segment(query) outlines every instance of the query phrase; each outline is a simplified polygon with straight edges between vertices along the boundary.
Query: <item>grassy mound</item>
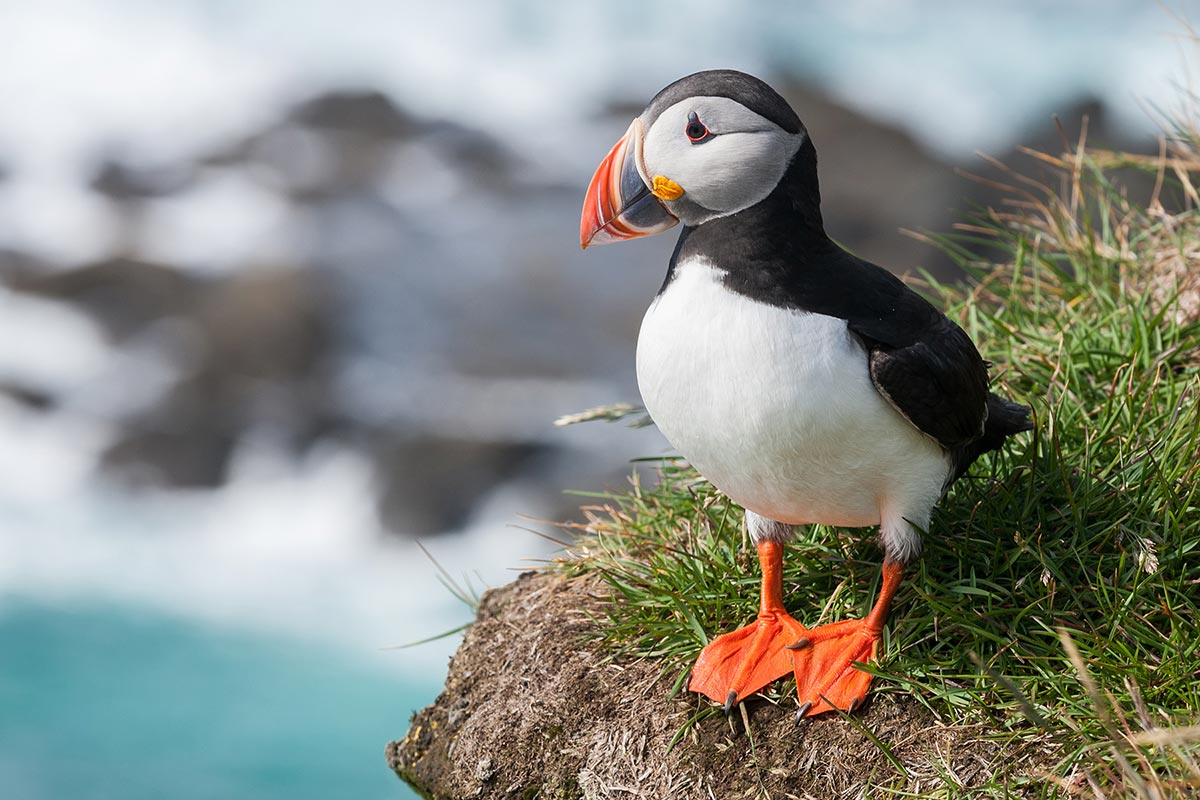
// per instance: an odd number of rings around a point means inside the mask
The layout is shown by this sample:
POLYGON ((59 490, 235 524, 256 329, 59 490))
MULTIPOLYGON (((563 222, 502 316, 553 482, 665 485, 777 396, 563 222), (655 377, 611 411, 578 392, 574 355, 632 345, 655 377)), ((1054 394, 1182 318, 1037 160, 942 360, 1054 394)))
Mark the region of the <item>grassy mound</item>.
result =
MULTIPOLYGON (((1010 203, 984 213, 937 243, 962 259, 973 280, 968 288, 927 283, 929 295, 970 334, 992 366, 994 388, 1035 408, 1036 429, 976 464, 939 505, 920 560, 897 599, 878 663, 874 692, 912 695, 946 725, 980 725, 1053 754, 1054 774, 1031 777, 1023 793, 1167 798, 1200 792, 1200 502, 1200 327, 1196 322, 1200 200, 1189 179, 1198 165, 1187 139, 1156 160, 1078 149, 1059 157, 1035 154, 1041 179, 1011 173, 1010 203), (1147 168, 1154 186, 1150 198, 1131 202, 1114 181, 1115 169, 1147 168), (972 259, 982 244, 993 256, 986 265, 972 259), (1184 211, 1165 211, 1167 198, 1184 211)), ((742 526, 742 512, 684 465, 665 461, 658 487, 599 497, 561 570, 600 575, 615 597, 596 620, 613 658, 653 659, 681 691, 692 663, 709 638, 749 622, 757 611, 758 564, 742 526)), ((867 530, 799 529, 785 556, 785 596, 790 612, 807 625, 866 614, 878 590, 880 554, 867 530)), ((720 710, 698 697, 691 726, 720 710)), ((793 687, 781 681, 769 697, 794 704, 793 687)), ((946 773, 944 795, 956 796, 955 775, 946 773)), ((1014 787, 994 785, 993 796, 1008 796, 1014 787)), ((900 779, 906 765, 891 758, 900 779)))

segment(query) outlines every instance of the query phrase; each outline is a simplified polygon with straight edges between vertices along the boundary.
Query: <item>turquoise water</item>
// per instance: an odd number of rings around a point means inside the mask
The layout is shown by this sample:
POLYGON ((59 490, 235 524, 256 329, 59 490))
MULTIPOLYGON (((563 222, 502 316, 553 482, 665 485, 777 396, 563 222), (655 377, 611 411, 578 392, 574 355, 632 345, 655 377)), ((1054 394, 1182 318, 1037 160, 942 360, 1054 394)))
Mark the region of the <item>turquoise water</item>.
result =
POLYGON ((57 607, 24 601, 0 604, 0 796, 7 800, 192 799, 415 798, 414 794, 387 769, 382 751, 387 741, 404 735, 412 710, 433 700, 443 677, 430 675, 418 685, 312 644, 226 630, 122 608, 57 607))

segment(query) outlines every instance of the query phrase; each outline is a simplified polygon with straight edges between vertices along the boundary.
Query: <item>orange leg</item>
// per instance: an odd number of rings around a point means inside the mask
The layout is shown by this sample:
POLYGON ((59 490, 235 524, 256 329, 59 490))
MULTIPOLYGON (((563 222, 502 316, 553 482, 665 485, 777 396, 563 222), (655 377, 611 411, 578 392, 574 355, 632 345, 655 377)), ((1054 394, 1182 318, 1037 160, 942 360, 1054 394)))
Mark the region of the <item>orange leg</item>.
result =
POLYGON ((757 619, 749 625, 714 639, 702 651, 693 669, 689 689, 724 704, 727 712, 739 701, 792 671, 794 667, 792 653, 785 647, 813 634, 785 612, 782 597, 782 543, 765 539, 757 544, 762 573, 760 610, 757 619))
POLYGON ((891 603, 903 577, 903 566, 894 562, 885 562, 882 569, 883 581, 877 601, 865 620, 847 620, 821 626, 809 632, 792 647, 800 710, 797 716, 801 718, 839 709, 854 711, 865 699, 873 676, 854 668, 853 662, 868 662, 874 660, 883 625, 889 614, 891 603))

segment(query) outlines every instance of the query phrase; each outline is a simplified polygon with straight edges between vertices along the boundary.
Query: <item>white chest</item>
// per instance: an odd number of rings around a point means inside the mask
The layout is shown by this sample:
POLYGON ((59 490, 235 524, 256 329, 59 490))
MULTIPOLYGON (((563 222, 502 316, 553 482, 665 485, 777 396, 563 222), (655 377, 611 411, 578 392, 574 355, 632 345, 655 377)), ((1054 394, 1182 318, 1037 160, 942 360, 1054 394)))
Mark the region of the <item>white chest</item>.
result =
POLYGON ((637 352, 638 381, 645 405, 668 441, 706 477, 738 503, 766 517, 789 523, 820 523, 858 526, 875 524, 890 516, 905 515, 922 525, 941 492, 949 464, 940 446, 920 433, 884 401, 871 383, 865 350, 840 318, 777 308, 734 293, 721 285, 721 273, 702 260, 678 264, 672 282, 650 307, 642 323, 637 352))

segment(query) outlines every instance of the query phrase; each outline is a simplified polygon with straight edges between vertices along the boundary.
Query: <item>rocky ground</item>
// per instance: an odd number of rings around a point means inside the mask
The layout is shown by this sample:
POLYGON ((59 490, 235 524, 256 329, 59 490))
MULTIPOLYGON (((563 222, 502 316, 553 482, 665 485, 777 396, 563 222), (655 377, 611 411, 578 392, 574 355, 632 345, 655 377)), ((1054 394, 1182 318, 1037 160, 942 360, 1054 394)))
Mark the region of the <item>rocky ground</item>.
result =
POLYGON ((1035 776, 1053 761, 1053 750, 1037 745, 1005 745, 986 727, 940 725, 916 698, 877 692, 854 721, 827 715, 797 725, 793 699, 774 704, 758 698, 745 703, 746 717, 714 715, 695 724, 672 745, 680 730, 706 702, 690 694, 671 697, 672 676, 662 676, 653 663, 612 661, 596 647, 590 616, 606 598, 598 585, 586 578, 569 580, 549 572, 523 574, 517 582, 485 594, 476 620, 451 663, 446 687, 434 704, 416 714, 406 735, 385 748, 388 765, 423 796, 443 800, 518 798, 671 800, 725 798, 853 798, 884 785, 910 793, 945 785, 941 776, 950 774, 967 795, 979 783, 1035 776), (905 768, 901 778, 874 736, 905 768))

